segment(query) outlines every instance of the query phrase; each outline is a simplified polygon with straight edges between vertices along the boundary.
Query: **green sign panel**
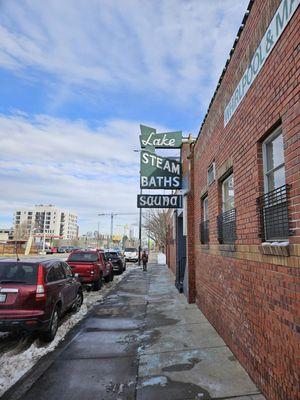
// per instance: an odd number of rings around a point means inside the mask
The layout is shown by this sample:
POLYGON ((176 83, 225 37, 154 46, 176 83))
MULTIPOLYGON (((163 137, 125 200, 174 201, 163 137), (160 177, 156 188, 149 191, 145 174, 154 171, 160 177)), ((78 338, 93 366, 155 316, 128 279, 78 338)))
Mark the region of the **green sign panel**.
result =
POLYGON ((137 207, 140 208, 182 208, 182 195, 152 195, 146 194, 148 195, 138 195, 137 198, 137 207))
POLYGON ((141 180, 140 184, 141 188, 156 189, 168 189, 172 190, 181 188, 181 163, 176 160, 163 157, 156 155, 156 154, 146 150, 141 150, 141 163, 140 167, 141 171, 141 180))
POLYGON ((144 148, 149 146, 153 146, 155 148, 180 148, 182 144, 182 131, 170 132, 160 133, 156 133, 156 129, 142 125, 140 125, 141 134, 140 139, 141 147, 144 148))

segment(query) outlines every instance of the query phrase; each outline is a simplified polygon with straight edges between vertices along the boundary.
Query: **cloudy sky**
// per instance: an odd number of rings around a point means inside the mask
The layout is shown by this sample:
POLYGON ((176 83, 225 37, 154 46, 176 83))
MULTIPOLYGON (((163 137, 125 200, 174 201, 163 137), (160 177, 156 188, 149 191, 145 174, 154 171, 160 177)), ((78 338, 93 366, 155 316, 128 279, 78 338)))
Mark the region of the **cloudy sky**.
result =
MULTIPOLYGON (((136 212, 136 195, 138 191, 139 155, 132 151, 138 147, 139 123, 168 130, 178 130, 196 135, 248 4, 247 0, 48 0, 0 0, 0 149, 0 227, 11 227, 13 211, 18 207, 39 204, 52 204, 78 212, 81 233, 97 229, 97 212, 136 212)), ((120 217, 116 224, 135 222, 136 216, 120 217)), ((101 220, 102 231, 108 231, 108 220, 101 220)))

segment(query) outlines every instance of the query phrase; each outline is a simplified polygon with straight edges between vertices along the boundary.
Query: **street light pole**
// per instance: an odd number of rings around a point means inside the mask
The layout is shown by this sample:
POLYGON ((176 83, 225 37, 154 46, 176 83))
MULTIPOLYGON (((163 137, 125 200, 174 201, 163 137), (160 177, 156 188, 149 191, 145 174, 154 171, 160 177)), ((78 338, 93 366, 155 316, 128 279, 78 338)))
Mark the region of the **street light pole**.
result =
POLYGON ((43 227, 43 240, 42 253, 45 254, 45 235, 46 219, 46 212, 44 212, 44 216, 43 227))
POLYGON ((110 240, 111 243, 110 244, 111 249, 113 246, 113 227, 114 217, 114 213, 111 213, 111 225, 110 240))
MULTIPOLYGON (((140 208, 139 211, 139 240, 138 257, 138 264, 140 267, 141 263, 141 257, 142 239, 142 208, 140 208)), ((141 152, 141 150, 135 149, 134 152, 139 153, 141 152)), ((140 195, 142 195, 142 189, 140 186, 140 195)))
POLYGON ((98 220, 98 227, 97 234, 98 244, 98 248, 100 248, 100 223, 98 220))
MULTIPOLYGON (((142 239, 142 208, 140 208, 139 213, 139 245, 138 262, 139 267, 141 264, 141 257, 142 239)), ((142 187, 140 190, 140 194, 142 195, 142 187)))
POLYGON ((110 246, 114 245, 113 244, 113 238, 114 222, 114 218, 115 216, 130 215, 135 215, 138 213, 115 213, 111 212, 113 213, 99 213, 98 216, 110 216, 111 220, 110 233, 110 246))

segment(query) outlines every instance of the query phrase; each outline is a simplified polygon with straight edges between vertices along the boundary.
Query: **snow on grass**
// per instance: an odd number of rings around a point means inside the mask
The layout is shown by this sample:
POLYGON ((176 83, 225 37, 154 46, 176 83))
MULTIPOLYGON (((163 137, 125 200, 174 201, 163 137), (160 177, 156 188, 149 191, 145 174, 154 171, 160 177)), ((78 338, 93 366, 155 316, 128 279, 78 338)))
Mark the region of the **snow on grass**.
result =
MULTIPOLYGON (((88 312, 97 303, 103 300, 104 296, 110 292, 129 272, 135 269, 140 269, 140 267, 135 266, 131 266, 121 275, 114 276, 114 281, 107 284, 98 292, 84 292, 84 301, 80 310, 75 314, 68 314, 58 329, 55 339, 50 343, 43 343, 37 338, 30 346, 26 348, 26 342, 28 345, 30 338, 26 337, 21 339, 15 348, 3 354, 0 358, 0 397, 29 370, 30 370, 41 357, 53 351, 61 341, 63 341, 67 333, 80 321, 81 321, 88 312)), ((7 335, 5 332, 3 336, 7 335)))

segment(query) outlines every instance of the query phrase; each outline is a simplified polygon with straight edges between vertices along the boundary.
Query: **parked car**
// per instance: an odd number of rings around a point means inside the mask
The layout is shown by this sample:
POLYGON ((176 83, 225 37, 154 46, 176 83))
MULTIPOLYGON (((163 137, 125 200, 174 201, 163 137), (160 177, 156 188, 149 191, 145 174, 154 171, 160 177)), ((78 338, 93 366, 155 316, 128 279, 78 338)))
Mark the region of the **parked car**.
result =
POLYGON ((106 251, 105 254, 106 259, 112 262, 113 268, 114 273, 122 274, 126 269, 126 263, 122 256, 119 252, 113 251, 106 251))
POLYGON ((68 246, 60 246, 57 248, 57 252, 60 253, 67 253, 68 251, 68 246))
POLYGON ((95 251, 90 250, 88 251, 76 250, 69 255, 67 261, 74 273, 78 273, 81 279, 82 283, 87 284, 92 286, 93 290, 100 290, 104 279, 105 283, 106 282, 112 281, 114 276, 112 263, 106 259, 103 252, 95 250, 95 251))
POLYGON ((66 263, 59 260, 47 260, 32 260, 23 261, 0 261, 0 331, 7 331, 20 330, 30 332, 38 332, 41 338, 45 341, 52 341, 56 334, 60 317, 67 311, 71 309, 78 311, 82 305, 83 299, 83 293, 81 284, 72 272, 71 268, 66 263))
POLYGON ((125 248, 124 253, 124 255, 125 261, 132 262, 137 262, 138 260, 138 250, 135 248, 125 248))
POLYGON ((46 247, 45 250, 46 254, 53 254, 58 252, 57 249, 58 251, 57 247, 46 247))

